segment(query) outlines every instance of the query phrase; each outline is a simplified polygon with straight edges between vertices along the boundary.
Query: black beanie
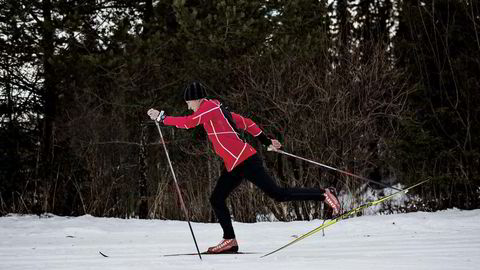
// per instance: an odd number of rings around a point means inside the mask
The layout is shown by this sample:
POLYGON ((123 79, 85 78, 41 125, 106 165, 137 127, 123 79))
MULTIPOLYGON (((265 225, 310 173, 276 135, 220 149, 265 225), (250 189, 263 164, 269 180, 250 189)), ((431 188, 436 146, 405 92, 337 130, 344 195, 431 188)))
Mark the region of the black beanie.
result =
POLYGON ((202 99, 206 97, 206 93, 205 88, 201 83, 197 81, 193 81, 186 87, 184 93, 184 97, 185 101, 195 100, 202 99))

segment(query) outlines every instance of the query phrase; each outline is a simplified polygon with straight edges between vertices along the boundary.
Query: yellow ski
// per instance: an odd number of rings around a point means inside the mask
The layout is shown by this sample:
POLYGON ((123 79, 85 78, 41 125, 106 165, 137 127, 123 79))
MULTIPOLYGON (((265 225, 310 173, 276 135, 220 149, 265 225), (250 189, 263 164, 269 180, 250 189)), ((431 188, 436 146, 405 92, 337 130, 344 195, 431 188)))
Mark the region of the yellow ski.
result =
POLYGON ((362 205, 340 215, 333 219, 332 219, 318 227, 302 235, 294 240, 279 248, 260 257, 262 258, 268 256, 277 252, 302 240, 322 230, 323 229, 328 227, 362 210, 371 206, 379 204, 401 193, 405 193, 409 190, 413 188, 423 184, 429 180, 429 179, 420 182, 405 189, 396 192, 390 195, 383 197, 379 199, 362 205))

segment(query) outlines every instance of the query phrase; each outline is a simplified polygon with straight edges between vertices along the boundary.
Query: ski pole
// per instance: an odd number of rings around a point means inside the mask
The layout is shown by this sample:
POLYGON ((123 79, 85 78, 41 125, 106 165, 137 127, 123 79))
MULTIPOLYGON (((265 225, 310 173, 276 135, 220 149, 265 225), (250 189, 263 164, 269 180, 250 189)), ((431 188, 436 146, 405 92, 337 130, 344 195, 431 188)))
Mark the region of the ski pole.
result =
POLYGON ((269 147, 267 151, 273 151, 299 159, 309 162, 322 167, 342 173, 365 181, 375 183, 385 187, 395 189, 393 190, 401 191, 401 189, 396 188, 392 186, 387 185, 380 182, 376 181, 345 171, 336 168, 317 162, 289 153, 273 147, 269 147))
POLYGON ((156 120, 155 123, 157 127, 166 155, 169 164, 173 177, 176 189, 177 192, 180 200, 181 206, 184 212, 191 232, 197 251, 198 255, 202 261, 201 253, 199 250, 197 242, 190 222, 188 212, 182 197, 181 193, 176 177, 175 173, 172 166, 168 151, 167 150, 161 129, 158 122, 156 120))

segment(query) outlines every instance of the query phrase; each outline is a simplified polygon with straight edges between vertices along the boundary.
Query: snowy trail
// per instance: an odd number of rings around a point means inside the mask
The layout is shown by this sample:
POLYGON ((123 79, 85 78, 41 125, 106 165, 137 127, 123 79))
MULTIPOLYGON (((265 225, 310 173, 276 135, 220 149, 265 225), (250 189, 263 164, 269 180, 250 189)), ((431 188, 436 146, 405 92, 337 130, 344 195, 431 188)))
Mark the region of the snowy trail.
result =
MULTIPOLYGON (((326 229, 324 237, 319 233, 266 258, 260 256, 290 241, 294 235, 300 235, 319 225, 322 221, 298 222, 270 222, 250 224, 234 223, 241 251, 254 252, 259 254, 207 256, 201 261, 195 256, 164 257, 168 254, 196 252, 186 222, 171 221, 100 218, 85 216, 75 218, 65 217, 40 218, 32 216, 10 216, 0 218, 0 270, 59 269, 208 269, 330 269, 395 269, 480 269, 480 210, 469 211, 450 210, 433 213, 415 213, 380 216, 363 216, 342 221, 326 229), (110 257, 104 258, 99 251, 110 257)), ((220 241, 221 231, 219 224, 192 223, 201 251, 220 241)))

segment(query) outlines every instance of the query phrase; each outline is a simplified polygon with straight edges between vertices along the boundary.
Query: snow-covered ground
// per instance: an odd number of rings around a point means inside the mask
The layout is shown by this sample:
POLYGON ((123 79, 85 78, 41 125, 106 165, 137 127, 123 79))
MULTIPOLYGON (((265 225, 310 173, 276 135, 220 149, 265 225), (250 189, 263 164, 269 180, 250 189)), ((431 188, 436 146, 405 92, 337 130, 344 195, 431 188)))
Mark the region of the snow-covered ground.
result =
MULTIPOLYGON (((187 222, 173 221, 97 218, 91 216, 38 218, 34 216, 22 216, 12 215, 0 218, 0 270, 57 269, 79 270, 88 269, 118 270, 123 269, 218 269, 226 270, 247 269, 353 269, 357 270, 388 269, 480 269, 480 210, 462 211, 456 209, 432 213, 421 212, 405 214, 366 216, 344 220, 326 229, 324 238, 320 232, 268 257, 259 258, 263 254, 279 247, 301 234, 321 224, 319 220, 307 222, 263 222, 251 224, 234 223, 241 251, 252 252, 256 254, 204 256, 201 262, 197 256, 186 256, 166 257, 167 254, 196 252, 187 222), (104 258, 99 252, 109 256, 104 258)), ((209 245, 215 244, 221 239, 221 230, 218 224, 191 223, 201 250, 206 250, 209 245)))

